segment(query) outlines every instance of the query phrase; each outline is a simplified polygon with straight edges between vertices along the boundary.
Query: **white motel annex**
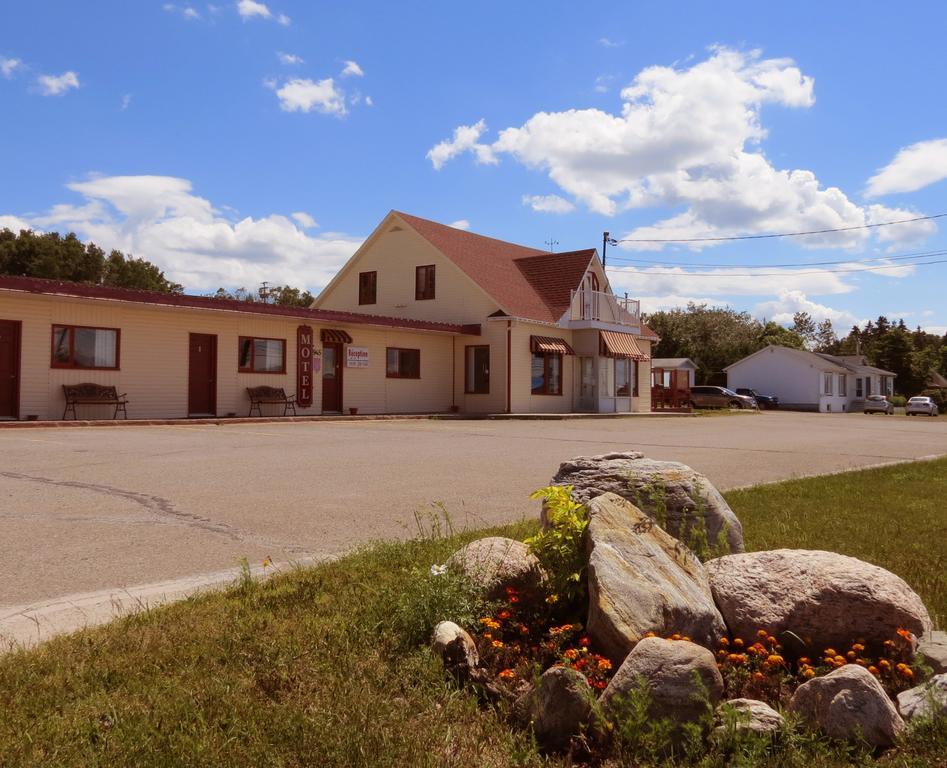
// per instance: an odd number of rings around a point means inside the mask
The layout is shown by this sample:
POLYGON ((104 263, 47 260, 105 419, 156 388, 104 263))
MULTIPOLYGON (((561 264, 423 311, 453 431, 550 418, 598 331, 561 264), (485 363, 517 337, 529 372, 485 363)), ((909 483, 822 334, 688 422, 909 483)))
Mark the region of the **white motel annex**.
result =
POLYGON ((338 414, 635 412, 651 410, 651 345, 657 338, 641 321, 637 301, 614 296, 596 250, 554 253, 507 243, 394 211, 389 213, 308 309, 181 295, 174 295, 23 277, 0 277, 0 419, 157 419, 284 414, 287 405, 259 397, 262 388, 283 393, 298 415, 338 414), (75 397, 78 384, 111 387, 123 406, 75 397))

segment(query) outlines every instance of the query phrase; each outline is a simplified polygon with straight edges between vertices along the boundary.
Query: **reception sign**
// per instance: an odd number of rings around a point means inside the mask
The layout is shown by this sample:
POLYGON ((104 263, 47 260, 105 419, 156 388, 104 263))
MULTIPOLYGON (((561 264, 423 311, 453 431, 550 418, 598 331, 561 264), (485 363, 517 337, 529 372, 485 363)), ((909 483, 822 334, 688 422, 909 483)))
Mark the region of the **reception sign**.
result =
POLYGON ((369 365, 369 350, 365 347, 354 347, 350 345, 346 347, 346 367, 351 368, 367 368, 369 365))
POLYGON ((319 369, 314 364, 313 330, 310 326, 300 325, 297 330, 297 402, 302 407, 311 407, 313 402, 313 386, 314 372, 319 369))

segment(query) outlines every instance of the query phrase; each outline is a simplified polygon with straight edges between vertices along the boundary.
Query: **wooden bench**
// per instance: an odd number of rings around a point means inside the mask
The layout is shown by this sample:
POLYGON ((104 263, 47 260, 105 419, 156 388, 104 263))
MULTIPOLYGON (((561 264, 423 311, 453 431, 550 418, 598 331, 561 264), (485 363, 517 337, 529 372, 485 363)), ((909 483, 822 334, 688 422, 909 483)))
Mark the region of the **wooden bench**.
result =
POLYGON ((118 394, 115 386, 108 386, 92 383, 83 383, 74 385, 63 385, 66 404, 63 415, 63 420, 65 420, 69 411, 73 412, 74 420, 78 419, 76 405, 107 405, 114 406, 113 420, 117 418, 118 412, 122 412, 127 421, 127 411, 126 407, 128 402, 126 394, 118 394))
POLYGON ((247 391, 251 404, 248 416, 252 416, 255 408, 259 416, 263 416, 261 408, 261 404, 279 404, 283 405, 283 416, 287 415, 290 409, 292 410, 292 415, 296 416, 296 395, 287 396, 283 388, 267 386, 259 386, 255 387, 247 387, 247 391))

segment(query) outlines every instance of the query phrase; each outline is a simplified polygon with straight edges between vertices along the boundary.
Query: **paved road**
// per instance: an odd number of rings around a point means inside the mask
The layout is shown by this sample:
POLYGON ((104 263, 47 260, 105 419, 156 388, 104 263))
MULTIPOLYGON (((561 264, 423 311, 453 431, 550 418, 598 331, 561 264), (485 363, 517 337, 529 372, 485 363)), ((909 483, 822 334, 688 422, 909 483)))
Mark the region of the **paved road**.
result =
POLYGON ((926 420, 876 416, 765 413, 704 418, 543 421, 420 421, 248 424, 244 425, 0 430, 0 606, 23 605, 74 593, 173 579, 232 567, 244 556, 259 564, 267 554, 280 561, 331 555, 373 539, 411 535, 416 531, 414 513, 442 501, 458 526, 480 526, 537 514, 536 504, 525 499, 530 491, 547 483, 561 461, 577 455, 637 449, 654 458, 680 460, 704 472, 721 488, 947 453, 947 418, 926 420))

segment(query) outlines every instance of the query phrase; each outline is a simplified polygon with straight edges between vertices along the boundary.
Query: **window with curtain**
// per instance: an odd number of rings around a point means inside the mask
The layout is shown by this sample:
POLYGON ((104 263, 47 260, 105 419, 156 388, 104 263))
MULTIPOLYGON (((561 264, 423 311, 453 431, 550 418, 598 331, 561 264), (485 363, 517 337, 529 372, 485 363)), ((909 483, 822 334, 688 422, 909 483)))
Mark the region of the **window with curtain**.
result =
POLYGON ((51 366, 59 368, 94 369, 117 369, 119 365, 119 339, 120 333, 118 329, 56 325, 52 329, 52 343, 51 366))
POLYGON ((282 339, 276 339, 252 337, 239 337, 239 351, 238 368, 239 372, 260 373, 285 373, 285 351, 286 341, 282 339))
POLYGON ((391 378, 397 378, 420 379, 420 349, 392 348, 388 347, 386 353, 386 377, 391 378))
POLYGON ((435 298, 435 265, 416 266, 416 300, 431 300, 435 298))
POLYGON ((562 354, 554 352, 534 352, 531 364, 531 376, 532 394, 547 395, 562 395, 562 354))
POLYGON ((377 271, 359 272, 359 305, 368 305, 375 304, 377 299, 377 271))
POLYGON ((838 374, 838 394, 841 396, 847 396, 847 378, 846 374, 838 374))
POLYGON ((823 394, 828 396, 833 395, 833 375, 830 373, 824 373, 824 381, 823 394))
POLYGON ((630 397, 632 388, 631 385, 631 361, 627 358, 616 358, 614 371, 615 387, 615 395, 619 397, 630 397))

